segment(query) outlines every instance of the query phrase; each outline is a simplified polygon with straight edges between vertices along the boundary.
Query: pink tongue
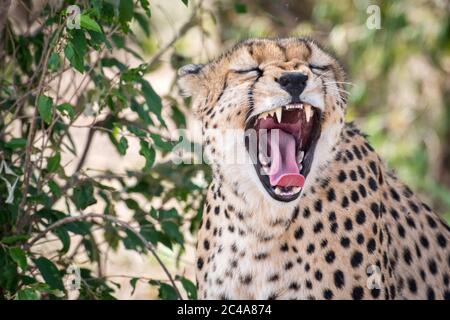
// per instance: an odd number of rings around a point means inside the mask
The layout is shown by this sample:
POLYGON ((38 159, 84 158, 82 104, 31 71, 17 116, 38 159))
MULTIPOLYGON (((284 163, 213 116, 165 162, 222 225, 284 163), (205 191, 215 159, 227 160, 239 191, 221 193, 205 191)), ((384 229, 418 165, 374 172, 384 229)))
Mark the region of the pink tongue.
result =
POLYGON ((268 140, 271 150, 271 164, 269 176, 271 186, 293 187, 303 187, 305 180, 303 175, 299 174, 299 168, 296 159, 296 153, 295 138, 290 134, 278 129, 272 129, 271 131, 278 130, 279 139, 277 139, 276 134, 273 140, 271 134, 268 140))

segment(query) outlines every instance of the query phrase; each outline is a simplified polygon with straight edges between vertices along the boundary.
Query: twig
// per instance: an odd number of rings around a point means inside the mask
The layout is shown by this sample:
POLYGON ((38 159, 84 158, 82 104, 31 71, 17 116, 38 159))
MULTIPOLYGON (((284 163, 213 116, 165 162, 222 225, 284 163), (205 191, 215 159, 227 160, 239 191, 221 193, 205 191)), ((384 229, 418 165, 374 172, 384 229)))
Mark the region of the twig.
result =
POLYGON ((24 245, 24 249, 28 250, 40 239, 46 236, 47 233, 65 224, 73 222, 78 221, 84 220, 92 218, 98 218, 110 221, 130 231, 144 244, 146 249, 150 251, 162 268, 178 295, 181 300, 183 300, 182 296, 172 276, 169 271, 160 258, 156 252, 154 247, 138 232, 126 222, 112 216, 91 213, 80 216, 64 218, 56 222, 49 226, 24 245))

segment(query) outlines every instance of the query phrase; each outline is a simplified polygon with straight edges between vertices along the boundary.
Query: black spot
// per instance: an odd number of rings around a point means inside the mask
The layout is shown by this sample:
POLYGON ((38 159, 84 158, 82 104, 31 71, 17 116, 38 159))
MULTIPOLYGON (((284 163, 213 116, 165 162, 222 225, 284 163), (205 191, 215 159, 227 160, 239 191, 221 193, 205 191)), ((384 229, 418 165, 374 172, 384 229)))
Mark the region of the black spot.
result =
POLYGON ((411 293, 416 293, 417 291, 417 286, 416 282, 413 278, 409 278, 407 281, 408 285, 408 287, 411 293))
POLYGON ((323 275, 321 271, 317 270, 314 275, 315 279, 319 281, 321 281, 323 277, 323 275))
POLYGON ((344 182, 347 178, 347 177, 346 173, 342 170, 341 170, 338 176, 338 178, 337 176, 339 182, 344 182))
POLYGON ((353 268, 356 268, 360 266, 363 260, 363 256, 361 252, 357 251, 355 251, 352 256, 351 259, 351 264, 353 268))
POLYGON ((214 210, 214 212, 217 216, 220 212, 220 207, 218 206, 216 206, 214 210))
POLYGON ((323 295, 324 299, 329 300, 333 298, 333 292, 331 290, 327 289, 326 289, 323 291, 323 295))
POLYGON ((307 246, 307 252, 308 254, 312 254, 315 250, 315 245, 311 243, 307 246))
POLYGON ((331 188, 328 190, 327 197, 328 201, 331 202, 335 200, 336 198, 335 192, 333 188, 331 188))
POLYGON ((323 226, 322 221, 321 223, 320 221, 316 223, 313 229, 314 233, 316 233, 316 234, 320 232, 321 230, 322 232, 323 226))
POLYGON ((204 244, 203 242, 205 250, 209 250, 210 246, 210 244, 208 240, 204 240, 204 244))
POLYGON ((294 235, 295 239, 300 240, 302 237, 304 233, 304 231, 302 227, 300 225, 295 231, 294 235))
POLYGON ((413 201, 408 201, 408 204, 411 209, 416 213, 420 212, 419 211, 419 208, 416 203, 412 202, 413 201))
POLYGON ((358 286, 353 288, 352 295, 353 300, 360 300, 362 299, 364 295, 364 291, 362 287, 360 286, 358 286))
POLYGON ((200 271, 201 270, 204 264, 204 262, 203 258, 199 257, 197 261, 197 267, 200 271))
POLYGON ((290 261, 288 262, 284 265, 284 269, 287 270, 291 269, 293 267, 293 263, 290 261))
POLYGON ((437 223, 436 222, 432 217, 427 215, 426 218, 427 216, 427 220, 430 227, 434 229, 435 228, 437 227, 437 223))
POLYGON ((360 232, 357 236, 357 243, 359 244, 363 244, 364 242, 364 235, 361 233, 360 232))
POLYGON ((303 216, 304 218, 308 218, 309 217, 311 213, 308 207, 306 207, 303 211, 303 216))
POLYGON ((306 280, 305 283, 305 284, 308 289, 312 289, 313 286, 311 281, 310 280, 306 280))
POLYGON ((421 245, 425 248, 428 248, 429 246, 429 242, 427 238, 423 235, 420 236, 420 241, 421 245))
POLYGON ((314 207, 317 212, 321 212, 322 210, 322 203, 320 199, 316 201, 314 205, 314 207))
POLYGON ((289 247, 287 243, 284 243, 280 248, 281 251, 283 252, 287 252, 289 249, 289 247))
POLYGON ((369 177, 368 182, 370 189, 374 191, 377 191, 378 188, 377 183, 373 178, 374 177, 369 177))
POLYGON ((368 252, 372 254, 372 252, 373 254, 376 248, 376 242, 372 237, 367 243, 367 248, 368 252))
POLYGON ((363 210, 359 210, 356 216, 356 222, 361 225, 366 221, 366 216, 363 210))
POLYGON ((289 285, 289 289, 291 290, 298 291, 300 287, 298 283, 297 282, 293 282, 289 285))
POLYGON ((378 174, 378 172, 377 167, 374 161, 370 161, 369 164, 370 169, 371 169, 375 176, 379 175, 378 174))
POLYGON ((338 228, 338 224, 336 223, 332 223, 330 227, 330 231, 333 233, 336 233, 338 228))
POLYGON ((398 220, 399 219, 399 215, 397 210, 393 208, 391 208, 390 213, 395 220, 398 220))
POLYGON ((373 202, 372 202, 370 206, 371 209, 376 218, 378 218, 379 217, 380 209, 378 204, 373 202))
POLYGON ((411 265, 412 259, 411 252, 409 248, 404 248, 403 255, 404 261, 409 265, 411 265))
POLYGON ((359 196, 357 192, 356 191, 352 191, 351 194, 351 198, 352 202, 357 203, 359 200, 359 196))
POLYGON ((256 254, 255 257, 256 260, 263 260, 267 258, 268 257, 268 253, 266 252, 261 252, 263 253, 256 254))
POLYGON ((435 261, 433 260, 435 259, 431 259, 428 263, 428 266, 430 271, 434 276, 437 272, 437 266, 435 261))
POLYGON ((398 233, 401 238, 405 238, 405 231, 404 227, 400 224, 398 224, 397 227, 398 233))
POLYGON ((430 300, 435 300, 435 294, 434 290, 430 287, 428 287, 427 292, 427 299, 430 300))
POLYGON ((400 202, 400 197, 398 193, 394 190, 396 189, 390 188, 391 197, 398 202, 399 200, 400 202))
POLYGON ((251 275, 247 275, 245 276, 241 276, 240 278, 240 282, 245 285, 249 285, 252 281, 252 277, 251 275))
POLYGON ((335 260, 335 255, 334 251, 328 251, 330 252, 326 253, 325 258, 326 262, 330 264, 335 260))
POLYGON ((279 280, 279 275, 277 274, 272 275, 269 279, 268 278, 269 282, 275 282, 279 280))
POLYGON ((341 204, 343 208, 347 208, 349 204, 349 201, 347 196, 344 196, 342 200, 342 204, 341 204))
POLYGON ((445 248, 447 244, 447 241, 445 237, 440 233, 437 236, 437 241, 440 247, 445 248))
POLYGON ((342 237, 340 242, 342 247, 347 248, 349 247, 350 243, 350 239, 347 237, 342 237))
POLYGON ((341 270, 336 270, 334 273, 334 282, 337 288, 340 289, 345 285, 344 274, 341 270))
POLYGON ((208 218, 205 224, 206 229, 209 230, 211 226, 211 222, 210 222, 209 218, 208 218))
POLYGON ((415 220, 408 216, 404 219, 406 219, 407 223, 411 228, 416 229, 416 225, 414 221, 415 220))
POLYGON ((347 231, 348 231, 352 230, 353 226, 352 221, 350 218, 347 218, 344 223, 344 226, 347 231))
POLYGON ((336 221, 336 215, 334 211, 331 211, 329 214, 328 219, 329 217, 329 221, 336 221))
POLYGON ((367 196, 367 192, 365 187, 364 187, 361 183, 358 188, 360 193, 363 198, 365 198, 367 196))

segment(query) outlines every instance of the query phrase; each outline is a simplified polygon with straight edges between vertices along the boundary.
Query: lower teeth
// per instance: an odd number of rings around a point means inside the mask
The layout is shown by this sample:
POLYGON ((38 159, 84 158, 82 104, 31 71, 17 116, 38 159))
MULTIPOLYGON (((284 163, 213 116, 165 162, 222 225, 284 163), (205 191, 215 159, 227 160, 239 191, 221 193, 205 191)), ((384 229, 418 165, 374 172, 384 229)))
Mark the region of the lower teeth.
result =
POLYGON ((275 194, 280 195, 292 195, 297 193, 300 192, 301 188, 302 187, 291 187, 288 192, 283 190, 279 187, 275 187, 274 190, 275 194))

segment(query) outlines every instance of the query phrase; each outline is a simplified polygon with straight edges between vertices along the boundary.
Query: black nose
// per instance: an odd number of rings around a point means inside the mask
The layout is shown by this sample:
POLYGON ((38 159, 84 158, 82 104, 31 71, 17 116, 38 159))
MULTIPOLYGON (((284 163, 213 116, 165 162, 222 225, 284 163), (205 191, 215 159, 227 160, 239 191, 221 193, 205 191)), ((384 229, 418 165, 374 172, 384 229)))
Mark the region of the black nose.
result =
POLYGON ((286 72, 280 77, 278 81, 282 88, 288 92, 292 96, 293 102, 300 102, 300 95, 303 91, 306 86, 306 81, 307 83, 308 76, 302 73, 298 72, 286 72))

